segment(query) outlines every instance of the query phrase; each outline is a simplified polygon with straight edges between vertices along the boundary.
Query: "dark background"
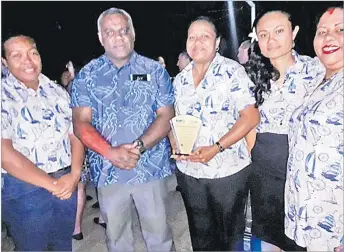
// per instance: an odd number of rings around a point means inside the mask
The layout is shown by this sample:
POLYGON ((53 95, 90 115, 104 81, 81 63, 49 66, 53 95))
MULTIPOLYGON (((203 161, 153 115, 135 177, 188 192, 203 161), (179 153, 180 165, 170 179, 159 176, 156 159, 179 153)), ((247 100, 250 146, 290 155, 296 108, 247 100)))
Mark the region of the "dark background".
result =
MULTIPOLYGON (((132 16, 136 34, 135 50, 145 56, 154 58, 160 55, 164 57, 167 64, 167 69, 171 76, 175 76, 178 72, 176 65, 178 55, 185 47, 187 30, 189 22, 196 17, 201 15, 210 16, 215 19, 218 28, 225 40, 225 46, 224 55, 236 60, 237 46, 246 39, 251 30, 250 7, 243 1, 232 1, 234 8, 237 36, 233 36, 229 24, 233 22, 229 18, 227 1, 212 1, 198 2, 182 1, 170 2, 166 1, 156 2, 135 2, 131 1, 123 2, 83 2, 79 1, 51 2, 31 2, 27 1, 17 2, 2 2, 2 21, 2 39, 10 33, 19 33, 33 37, 36 41, 42 58, 43 66, 43 71, 49 78, 59 80, 66 63, 71 59, 75 65, 82 66, 92 59, 101 55, 103 51, 97 36, 97 19, 102 12, 111 7, 123 8, 132 16)), ((300 27, 299 33, 296 40, 296 49, 299 53, 314 56, 313 41, 315 26, 314 22, 316 15, 326 7, 339 2, 298 2, 294 1, 288 2, 256 2, 256 14, 267 8, 281 8, 287 10, 300 27)))

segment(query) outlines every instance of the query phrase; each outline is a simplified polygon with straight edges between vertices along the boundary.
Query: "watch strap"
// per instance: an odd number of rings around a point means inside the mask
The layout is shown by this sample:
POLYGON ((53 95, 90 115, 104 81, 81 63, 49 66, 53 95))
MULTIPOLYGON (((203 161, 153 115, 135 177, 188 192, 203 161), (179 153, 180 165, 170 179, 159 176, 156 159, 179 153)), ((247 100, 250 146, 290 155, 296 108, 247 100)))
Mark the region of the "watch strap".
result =
POLYGON ((216 144, 220 152, 226 151, 225 150, 219 142, 214 143, 216 144))

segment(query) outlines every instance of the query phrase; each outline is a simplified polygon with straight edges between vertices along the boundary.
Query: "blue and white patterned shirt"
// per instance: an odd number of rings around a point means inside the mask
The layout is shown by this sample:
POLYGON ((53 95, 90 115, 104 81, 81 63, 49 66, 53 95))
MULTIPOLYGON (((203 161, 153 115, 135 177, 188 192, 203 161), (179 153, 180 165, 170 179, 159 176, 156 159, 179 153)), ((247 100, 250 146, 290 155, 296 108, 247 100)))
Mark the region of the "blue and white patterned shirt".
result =
POLYGON ((286 235, 297 242, 301 246, 307 246, 310 251, 333 251, 334 247, 339 246, 341 238, 343 241, 343 189, 343 171, 344 154, 343 133, 344 129, 343 88, 343 70, 320 85, 323 75, 314 82, 319 85, 305 100, 301 106, 295 110, 290 120, 289 141, 289 156, 285 191, 286 235))
MULTIPOLYGON (((156 112, 160 108, 174 104, 173 90, 168 73, 159 63, 133 52, 128 62, 119 69, 104 55, 88 63, 77 75, 72 84, 72 107, 92 107, 92 124, 111 146, 117 146, 122 144, 131 143, 143 134, 155 120, 157 116, 156 112), (149 74, 151 79, 146 81, 138 80, 130 81, 130 74, 149 74)), ((136 168, 129 170, 122 170, 113 166, 106 158, 89 149, 87 153, 89 159, 91 176, 95 184, 99 187, 114 183, 129 184, 135 184, 163 178, 171 174, 173 168, 170 164, 170 147, 168 139, 164 138, 158 144, 141 155, 136 168)))
POLYGON ((262 133, 266 132, 280 134, 288 134, 289 120, 291 115, 296 108, 302 104, 304 96, 311 90, 313 89, 314 83, 313 79, 319 74, 324 73, 324 68, 319 62, 317 58, 314 59, 307 56, 302 56, 293 51, 292 53, 296 62, 286 71, 286 75, 282 85, 279 89, 274 82, 271 82, 271 93, 263 93, 264 102, 259 108, 261 116, 260 124, 257 127, 257 132, 262 133))
MULTIPOLYGON (((250 90, 253 85, 242 66, 234 61, 217 54, 208 69, 202 81, 195 90, 192 74, 193 63, 191 63, 178 74, 174 82, 176 100, 175 105, 176 115, 191 115, 202 119, 202 124, 195 147, 204 146, 211 146, 223 136, 232 128, 239 116, 239 112, 248 106, 254 104, 255 100, 250 90)), ((225 177, 237 173, 251 163, 251 161, 245 140, 241 139, 223 152, 217 154, 207 165, 198 162, 178 161, 177 166, 180 171, 190 176, 197 178, 208 178, 208 179, 225 177)))
MULTIPOLYGON (((55 83, 42 74, 39 77, 39 85, 37 91, 27 87, 15 78, 11 73, 6 78, 2 79, 1 89, 2 105, 1 113, 2 119, 2 130, 1 134, 3 139, 12 139, 13 147, 31 161, 39 168, 48 173, 56 171, 67 166, 71 165, 71 147, 69 138, 69 134, 73 134, 72 117, 72 111, 70 105, 70 98, 64 88, 55 83)), ((4 168, 1 172, 5 173, 4 168)))
POLYGON ((8 70, 6 66, 2 63, 1 64, 1 78, 4 78, 8 76, 8 70))

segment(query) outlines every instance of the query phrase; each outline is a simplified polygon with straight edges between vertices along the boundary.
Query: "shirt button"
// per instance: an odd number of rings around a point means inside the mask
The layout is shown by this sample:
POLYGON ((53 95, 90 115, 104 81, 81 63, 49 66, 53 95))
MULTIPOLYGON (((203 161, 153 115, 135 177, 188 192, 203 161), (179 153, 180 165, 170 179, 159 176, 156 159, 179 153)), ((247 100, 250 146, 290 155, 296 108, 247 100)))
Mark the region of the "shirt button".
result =
POLYGON ((120 128, 123 126, 119 125, 119 129, 120 128))

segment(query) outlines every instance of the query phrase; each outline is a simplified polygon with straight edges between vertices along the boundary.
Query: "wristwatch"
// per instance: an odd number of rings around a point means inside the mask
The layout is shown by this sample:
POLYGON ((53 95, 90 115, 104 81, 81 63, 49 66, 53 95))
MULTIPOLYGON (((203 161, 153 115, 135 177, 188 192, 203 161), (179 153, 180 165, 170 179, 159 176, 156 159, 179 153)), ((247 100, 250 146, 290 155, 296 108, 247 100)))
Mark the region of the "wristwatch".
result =
POLYGON ((140 154, 143 154, 146 150, 146 149, 143 142, 139 137, 138 139, 133 142, 136 143, 137 146, 135 147, 139 150, 140 154))
POLYGON ((218 142, 214 143, 216 144, 219 150, 219 152, 224 152, 225 150, 222 145, 218 142))

